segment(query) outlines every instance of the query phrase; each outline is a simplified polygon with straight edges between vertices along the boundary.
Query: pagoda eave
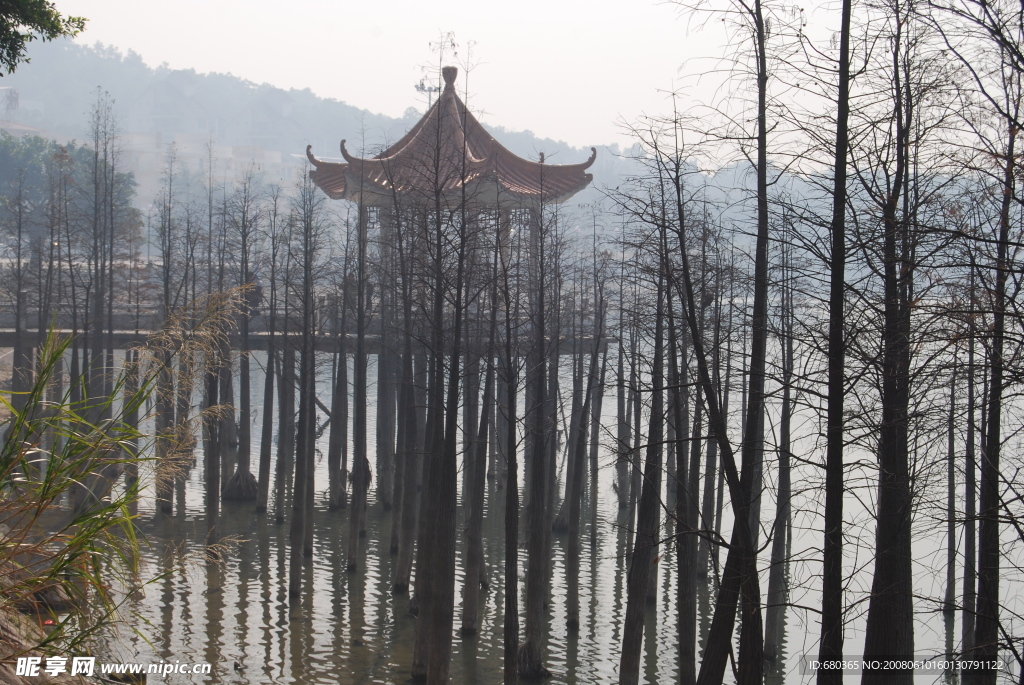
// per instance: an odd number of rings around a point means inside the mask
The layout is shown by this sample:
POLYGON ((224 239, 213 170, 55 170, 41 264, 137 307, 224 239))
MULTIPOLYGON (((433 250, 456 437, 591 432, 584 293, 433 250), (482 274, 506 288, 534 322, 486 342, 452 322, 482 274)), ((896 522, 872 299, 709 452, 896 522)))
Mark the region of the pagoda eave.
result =
MULTIPOLYGON (((357 178, 347 178, 344 186, 329 185, 330 176, 312 171, 311 178, 332 200, 346 200, 371 207, 392 207, 396 205, 411 207, 432 207, 436 201, 435 193, 416 190, 394 190, 375 184, 359 184, 357 178)), ((542 204, 560 204, 572 198, 582 187, 558 194, 545 195, 529 192, 517 192, 514 188, 485 181, 468 185, 464 191, 459 188, 440 191, 440 196, 448 207, 464 203, 469 206, 498 208, 502 207, 531 206, 542 204)))
POLYGON ((535 181, 530 174, 500 172, 478 173, 463 186, 459 179, 453 179, 435 191, 426 178, 394 178, 394 174, 383 173, 377 160, 359 160, 355 163, 333 162, 318 159, 312 155, 311 146, 307 146, 307 156, 314 168, 310 172, 311 180, 332 199, 342 199, 375 207, 391 207, 397 203, 408 206, 432 206, 438 191, 448 205, 463 202, 476 206, 533 206, 539 204, 561 204, 591 184, 593 175, 584 171, 591 161, 575 165, 536 165, 543 170, 535 181))

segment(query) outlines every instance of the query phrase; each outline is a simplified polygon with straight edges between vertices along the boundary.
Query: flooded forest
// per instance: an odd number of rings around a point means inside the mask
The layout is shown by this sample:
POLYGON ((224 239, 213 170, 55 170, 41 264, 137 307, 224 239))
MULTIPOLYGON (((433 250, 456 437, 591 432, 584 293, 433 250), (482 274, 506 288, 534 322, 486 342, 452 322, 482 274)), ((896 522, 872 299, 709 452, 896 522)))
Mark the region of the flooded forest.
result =
POLYGON ((165 671, 166 682, 289 683, 841 684, 1024 683, 1024 481, 1021 477, 1024 205, 1018 135, 1024 121, 1024 25, 1008 3, 879 3, 854 14, 843 0, 832 39, 811 49, 802 14, 736 1, 727 13, 744 35, 730 67, 739 86, 711 105, 673 95, 670 115, 638 118, 619 177, 597 176, 602 149, 585 158, 516 156, 480 124, 452 46, 441 47, 420 121, 389 145, 342 139, 339 151, 306 148, 290 178, 274 178, 257 163, 229 166, 211 139, 200 164, 167 146, 157 196, 140 197, 123 148, 117 102, 98 88, 79 143, 0 134, 0 376, 3 384, 0 523, 3 631, 37 635, 7 657, 89 655, 111 662, 210 664, 209 672, 165 671))

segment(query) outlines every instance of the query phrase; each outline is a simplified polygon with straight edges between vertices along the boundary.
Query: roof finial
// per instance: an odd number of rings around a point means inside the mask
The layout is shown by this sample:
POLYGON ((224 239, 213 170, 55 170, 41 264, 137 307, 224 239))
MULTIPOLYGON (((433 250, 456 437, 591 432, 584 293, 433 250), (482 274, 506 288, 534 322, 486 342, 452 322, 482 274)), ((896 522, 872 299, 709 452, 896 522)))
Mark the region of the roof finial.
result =
POLYGON ((456 66, 446 66, 442 68, 442 75, 446 85, 446 88, 452 86, 457 76, 458 70, 456 66))

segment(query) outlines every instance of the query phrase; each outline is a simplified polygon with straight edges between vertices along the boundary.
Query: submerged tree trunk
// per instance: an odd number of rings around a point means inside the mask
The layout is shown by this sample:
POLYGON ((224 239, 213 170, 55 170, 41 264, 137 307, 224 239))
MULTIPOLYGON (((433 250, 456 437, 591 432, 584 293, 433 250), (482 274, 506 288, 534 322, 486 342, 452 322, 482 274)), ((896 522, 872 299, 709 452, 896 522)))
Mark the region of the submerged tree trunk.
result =
POLYGON ((243 348, 240 352, 239 361, 240 392, 238 441, 236 470, 224 487, 224 500, 251 501, 258 498, 258 482, 251 472, 250 466, 251 458, 251 429, 252 415, 251 400, 250 355, 248 349, 247 323, 243 323, 243 348))

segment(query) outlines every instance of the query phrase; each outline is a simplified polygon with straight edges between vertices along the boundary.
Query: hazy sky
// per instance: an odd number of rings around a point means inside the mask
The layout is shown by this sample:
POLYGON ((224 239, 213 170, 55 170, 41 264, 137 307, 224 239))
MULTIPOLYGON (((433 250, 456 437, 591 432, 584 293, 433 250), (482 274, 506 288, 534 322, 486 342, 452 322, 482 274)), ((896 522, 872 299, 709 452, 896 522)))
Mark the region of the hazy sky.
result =
POLYGON ((148 65, 231 73, 252 81, 287 88, 305 88, 368 110, 399 117, 409 105, 422 107, 422 97, 412 88, 424 76, 423 66, 439 61, 430 44, 438 41, 442 31, 453 31, 460 48, 446 63, 475 62, 469 81, 470 105, 488 123, 566 141, 576 146, 628 142, 616 121, 672 111, 665 91, 693 80, 694 75, 714 65, 704 58, 723 55, 720 23, 709 22, 715 29, 702 30, 675 5, 647 0, 611 2, 553 0, 416 2, 412 1, 263 0, 55 0, 59 11, 89 18, 81 43, 100 42, 139 53, 148 65))

